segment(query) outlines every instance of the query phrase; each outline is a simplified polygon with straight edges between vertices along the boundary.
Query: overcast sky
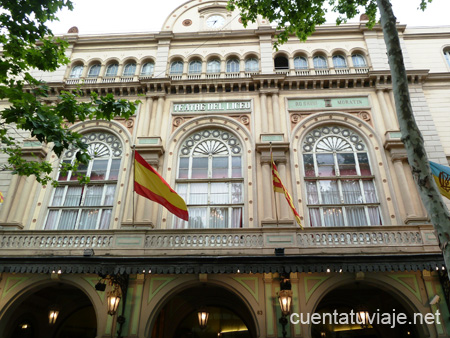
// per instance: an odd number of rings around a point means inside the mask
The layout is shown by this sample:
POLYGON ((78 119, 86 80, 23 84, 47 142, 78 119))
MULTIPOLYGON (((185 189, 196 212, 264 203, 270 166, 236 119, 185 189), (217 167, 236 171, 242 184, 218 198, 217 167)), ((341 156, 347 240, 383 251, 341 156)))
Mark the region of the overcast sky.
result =
MULTIPOLYGON (((187 1, 182 0, 73 0, 75 9, 71 12, 66 10, 59 13, 60 22, 56 22, 49 24, 55 34, 65 34, 71 26, 77 26, 80 34, 117 33, 160 31, 164 21, 173 10, 187 1)), ((450 11, 450 0, 433 0, 425 12, 417 10, 420 0, 391 0, 398 21, 409 26, 435 26, 450 25, 449 15, 450 11)), ((335 18, 331 15, 327 21, 334 22, 335 18)))

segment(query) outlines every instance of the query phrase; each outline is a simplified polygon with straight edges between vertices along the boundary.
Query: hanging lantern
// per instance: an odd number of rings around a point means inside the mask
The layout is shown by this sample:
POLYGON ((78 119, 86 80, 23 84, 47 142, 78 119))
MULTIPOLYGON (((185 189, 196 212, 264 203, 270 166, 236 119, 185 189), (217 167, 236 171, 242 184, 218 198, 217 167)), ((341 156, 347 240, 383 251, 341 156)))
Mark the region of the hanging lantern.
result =
POLYGON ((289 314, 290 313, 292 298, 292 291, 290 290, 280 290, 278 294, 279 301, 282 313, 285 316, 289 314))
POLYGON ((118 288, 116 288, 112 291, 108 292, 107 301, 108 310, 108 314, 112 316, 116 314, 120 301, 121 297, 120 292, 118 288))
POLYGON ((199 309, 198 314, 199 325, 201 329, 205 329, 207 325, 209 314, 209 313, 206 308, 201 308, 203 309, 199 309))
POLYGON ((368 320, 369 316, 369 312, 366 309, 362 308, 357 311, 358 323, 359 324, 360 324, 362 328, 366 328, 369 327, 369 323, 368 320))
POLYGON ((59 309, 55 306, 51 306, 49 312, 49 324, 55 324, 56 321, 59 314, 59 309))

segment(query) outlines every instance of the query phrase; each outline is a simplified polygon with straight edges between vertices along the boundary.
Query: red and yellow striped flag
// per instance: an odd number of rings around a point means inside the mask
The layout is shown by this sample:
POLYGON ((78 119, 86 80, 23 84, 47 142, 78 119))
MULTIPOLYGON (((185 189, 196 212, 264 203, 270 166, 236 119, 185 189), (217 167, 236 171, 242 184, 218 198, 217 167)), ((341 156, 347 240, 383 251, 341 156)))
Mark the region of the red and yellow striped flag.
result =
POLYGON ((272 155, 271 162, 272 169, 273 187, 274 191, 280 193, 284 194, 287 202, 289 205, 300 228, 303 229, 301 222, 300 217, 294 206, 292 198, 282 183, 274 161, 272 155))
POLYGON ((162 205, 173 214, 182 219, 188 221, 189 217, 187 207, 185 202, 169 185, 157 172, 152 166, 145 161, 137 151, 135 151, 135 179, 134 186, 135 192, 142 196, 158 203, 162 205))

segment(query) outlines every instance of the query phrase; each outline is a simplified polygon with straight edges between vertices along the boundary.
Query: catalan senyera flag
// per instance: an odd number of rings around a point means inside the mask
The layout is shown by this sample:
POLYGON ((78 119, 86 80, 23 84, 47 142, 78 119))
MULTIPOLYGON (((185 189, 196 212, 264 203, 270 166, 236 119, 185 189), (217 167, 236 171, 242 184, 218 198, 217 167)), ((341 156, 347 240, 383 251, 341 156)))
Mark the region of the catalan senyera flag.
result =
POLYGON ((135 151, 135 177, 134 188, 136 193, 162 205, 173 214, 182 219, 188 221, 189 219, 187 207, 185 202, 169 185, 158 173, 152 166, 145 161, 137 151, 135 151))
POLYGON ((4 201, 4 198, 2 192, 0 192, 0 203, 1 205, 4 201))
POLYGON ((274 161, 272 155, 271 162, 272 170, 273 188, 275 192, 281 193, 285 195, 286 200, 289 205, 300 228, 303 229, 301 222, 300 217, 294 206, 292 198, 282 183, 274 161))
POLYGON ((441 194, 447 198, 450 199, 450 168, 446 166, 433 162, 429 162, 433 177, 441 194))

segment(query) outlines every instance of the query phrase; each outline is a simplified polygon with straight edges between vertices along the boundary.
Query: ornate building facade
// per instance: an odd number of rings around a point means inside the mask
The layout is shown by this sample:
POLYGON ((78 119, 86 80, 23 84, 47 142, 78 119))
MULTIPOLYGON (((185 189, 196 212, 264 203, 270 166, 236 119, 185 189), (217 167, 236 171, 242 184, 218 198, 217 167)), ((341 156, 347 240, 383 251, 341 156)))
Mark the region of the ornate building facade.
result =
MULTIPOLYGON (((89 185, 79 185, 74 174, 58 174, 59 161, 73 161, 77 149, 69 149, 60 160, 46 147, 24 136, 24 153, 53 161, 59 187, 41 186, 32 178, 0 173, 0 188, 6 201, 0 206, 0 335, 4 337, 149 337, 446 337, 450 335, 448 298, 440 279, 445 272, 436 237, 417 192, 407 161, 395 112, 391 80, 381 28, 367 29, 364 21, 340 26, 322 25, 305 44, 293 38, 276 51, 272 49, 275 30, 263 19, 244 28, 237 12, 226 11, 226 1, 192 0, 173 10, 158 33, 82 35, 72 28, 66 36, 71 64, 51 74, 33 74, 49 83, 54 101, 61 91, 82 87, 86 96, 92 91, 141 101, 137 114, 128 120, 92 121, 72 125, 87 141, 92 160, 79 170, 91 178, 89 185), (180 220, 159 205, 133 193, 133 147, 138 151, 186 201, 190 216, 188 222, 180 220), (312 313, 325 314, 335 312, 342 315, 354 313, 381 314, 403 313, 408 321, 397 325, 315 321, 307 320, 312 313), (283 196, 273 194, 270 160, 272 151, 282 181, 291 194, 305 229, 299 229, 283 196), (279 320, 283 316, 277 296, 289 289, 294 322, 283 327, 279 320), (108 315, 110 295, 122 296, 115 315, 108 315), (206 306, 209 316, 203 329, 196 315, 206 306), (418 317, 433 314, 433 320, 423 321, 418 317)), ((424 138, 429 160, 446 165, 450 156, 448 108, 450 104, 450 28, 410 28, 399 24, 414 113, 424 138)))

